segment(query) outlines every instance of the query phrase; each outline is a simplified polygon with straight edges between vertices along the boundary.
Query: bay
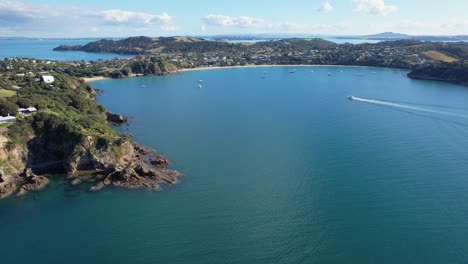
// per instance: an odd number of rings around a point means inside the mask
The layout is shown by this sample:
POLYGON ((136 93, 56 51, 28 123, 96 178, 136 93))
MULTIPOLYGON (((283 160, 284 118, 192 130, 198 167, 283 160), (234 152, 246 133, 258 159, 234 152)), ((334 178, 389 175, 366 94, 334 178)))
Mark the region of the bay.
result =
POLYGON ((12 198, 0 201, 0 251, 3 263, 244 263, 465 263, 468 256, 468 177, 468 88, 440 82, 410 80, 403 70, 323 66, 319 67, 298 67, 293 75, 290 67, 249 68, 183 72, 166 76, 97 81, 91 84, 105 92, 98 100, 111 111, 129 116, 132 124, 118 128, 120 132, 133 134, 136 141, 156 149, 169 157, 172 162, 171 167, 184 173, 179 185, 164 187, 164 192, 130 191, 109 189, 96 193, 86 193, 86 187, 72 188, 63 180, 56 181, 46 191, 20 199, 12 198), (379 100, 370 102, 349 100, 348 96, 379 100), (203 80, 203 87, 198 89, 198 80, 203 80))

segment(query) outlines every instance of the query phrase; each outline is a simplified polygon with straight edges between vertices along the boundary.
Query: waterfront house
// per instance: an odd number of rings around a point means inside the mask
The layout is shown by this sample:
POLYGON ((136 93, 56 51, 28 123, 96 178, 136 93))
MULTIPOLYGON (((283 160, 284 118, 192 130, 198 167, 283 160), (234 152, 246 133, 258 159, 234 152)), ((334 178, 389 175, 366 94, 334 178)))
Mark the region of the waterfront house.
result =
POLYGON ((29 107, 27 108, 19 108, 18 111, 22 116, 28 116, 32 114, 32 113, 36 113, 37 111, 38 110, 34 107, 29 107))

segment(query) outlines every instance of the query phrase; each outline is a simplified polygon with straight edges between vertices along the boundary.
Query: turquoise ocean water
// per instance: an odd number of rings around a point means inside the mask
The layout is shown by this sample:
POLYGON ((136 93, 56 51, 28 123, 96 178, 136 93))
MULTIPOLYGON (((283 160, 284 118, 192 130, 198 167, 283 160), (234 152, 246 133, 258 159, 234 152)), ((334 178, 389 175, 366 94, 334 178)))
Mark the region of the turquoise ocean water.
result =
POLYGON ((92 53, 68 51, 64 52, 54 51, 52 50, 60 45, 83 45, 99 39, 28 39, 4 38, 0 40, 0 59, 14 57, 43 59, 69 61, 79 61, 83 60, 87 61, 106 60, 117 58, 128 58, 128 55, 108 54, 92 53))
POLYGON ((64 180, 55 181, 46 191, 19 199, 14 197, 0 202, 0 253, 3 263, 334 263, 465 263, 468 259, 468 114, 468 88, 444 83, 407 79, 403 70, 336 67, 298 67, 293 75, 288 67, 271 68, 251 68, 185 72, 162 77, 147 77, 93 82, 94 86, 105 91, 99 99, 109 110, 131 116, 131 125, 118 128, 121 132, 133 134, 136 141, 166 154, 172 160, 172 167, 184 173, 179 185, 164 187, 164 192, 130 191, 109 189, 96 193, 88 193, 82 188, 69 187, 64 180), (368 102, 347 100, 350 95, 379 101, 368 102), (200 78, 203 82, 203 89, 197 88, 200 78))

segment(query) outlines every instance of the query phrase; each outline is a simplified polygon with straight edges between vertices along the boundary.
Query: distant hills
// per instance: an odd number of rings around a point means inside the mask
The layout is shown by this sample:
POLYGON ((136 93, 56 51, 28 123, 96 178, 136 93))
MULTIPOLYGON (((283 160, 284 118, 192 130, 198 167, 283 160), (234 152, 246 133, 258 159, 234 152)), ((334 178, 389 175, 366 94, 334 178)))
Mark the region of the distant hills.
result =
POLYGON ((431 41, 468 41, 468 35, 443 36, 423 35, 410 35, 398 33, 390 32, 379 33, 379 34, 359 36, 339 36, 335 38, 342 39, 356 39, 379 40, 402 40, 406 39, 410 40, 431 41))
MULTIPOLYGON (((164 37, 154 38, 141 36, 139 37, 134 37, 118 40, 110 40, 104 39, 92 42, 85 45, 60 45, 53 50, 58 51, 79 51, 99 53, 107 53, 137 55, 163 54, 186 53, 196 53, 200 54, 218 52, 228 54, 237 51, 248 51, 247 44, 238 44, 222 41, 213 41, 200 38, 188 37, 164 37)), ((326 40, 314 38, 310 39, 294 38, 292 39, 286 39, 257 43, 261 48, 267 48, 273 50, 276 48, 284 46, 286 47, 290 46, 302 50, 308 50, 316 48, 327 48, 337 45, 334 43, 326 40)))

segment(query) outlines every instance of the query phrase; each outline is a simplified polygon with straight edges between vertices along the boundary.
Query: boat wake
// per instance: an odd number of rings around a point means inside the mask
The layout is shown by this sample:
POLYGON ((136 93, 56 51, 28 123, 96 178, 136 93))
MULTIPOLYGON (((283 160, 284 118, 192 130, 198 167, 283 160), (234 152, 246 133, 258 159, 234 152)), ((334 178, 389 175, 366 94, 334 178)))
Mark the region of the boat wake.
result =
MULTIPOLYGON (((358 101, 368 103, 387 106, 404 109, 424 112, 437 114, 456 117, 464 118, 468 118, 468 115, 464 114, 445 111, 437 110, 416 106, 415 105, 417 104, 404 104, 388 101, 371 99, 361 98, 353 96, 350 96, 349 99, 354 101, 358 101)), ((442 107, 440 106, 432 106, 435 107, 442 107)), ((459 108, 455 108, 453 109, 457 109, 459 108)), ((445 107, 448 108, 450 107, 445 107)))

